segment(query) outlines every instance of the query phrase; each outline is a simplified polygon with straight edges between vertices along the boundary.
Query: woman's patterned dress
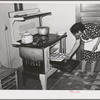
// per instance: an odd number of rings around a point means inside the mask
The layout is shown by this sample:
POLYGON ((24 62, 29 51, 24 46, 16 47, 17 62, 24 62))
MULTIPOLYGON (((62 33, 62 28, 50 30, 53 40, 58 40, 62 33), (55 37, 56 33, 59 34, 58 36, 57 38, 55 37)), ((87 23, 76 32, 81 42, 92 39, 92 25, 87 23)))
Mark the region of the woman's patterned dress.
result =
MULTIPOLYGON (((87 33, 83 33, 82 38, 82 40, 85 40, 94 39, 98 37, 100 37, 100 26, 98 24, 94 23, 88 23, 84 24, 85 26, 85 32, 87 33)), ((87 49, 83 50, 82 59, 82 60, 89 61, 87 62, 92 63, 93 61, 97 61, 100 60, 100 51, 93 52, 90 50, 85 50, 87 49)), ((77 37, 76 39, 78 39, 77 37)), ((91 42, 92 44, 92 41, 91 42)), ((94 45, 94 44, 93 43, 93 45, 94 45)))

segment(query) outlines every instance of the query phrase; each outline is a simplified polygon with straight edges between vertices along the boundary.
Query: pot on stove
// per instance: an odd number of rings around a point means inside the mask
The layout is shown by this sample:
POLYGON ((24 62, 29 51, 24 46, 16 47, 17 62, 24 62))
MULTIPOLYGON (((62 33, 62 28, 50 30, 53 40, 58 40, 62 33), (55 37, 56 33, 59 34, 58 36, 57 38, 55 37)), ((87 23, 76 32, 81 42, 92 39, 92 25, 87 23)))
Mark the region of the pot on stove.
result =
POLYGON ((39 35, 43 35, 44 36, 49 34, 49 30, 50 28, 46 26, 39 26, 41 27, 37 27, 37 30, 39 35))

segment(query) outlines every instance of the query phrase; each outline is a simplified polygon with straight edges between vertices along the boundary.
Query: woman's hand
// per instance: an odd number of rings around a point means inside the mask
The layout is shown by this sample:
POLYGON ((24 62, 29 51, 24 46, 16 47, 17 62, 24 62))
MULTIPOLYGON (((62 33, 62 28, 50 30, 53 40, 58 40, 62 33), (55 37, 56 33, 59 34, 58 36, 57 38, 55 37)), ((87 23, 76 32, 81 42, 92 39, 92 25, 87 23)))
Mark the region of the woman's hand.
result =
POLYGON ((70 59, 71 55, 72 54, 66 54, 65 57, 66 60, 70 59))
POLYGON ((95 45, 92 50, 92 52, 95 52, 97 50, 98 46, 96 45, 95 45))
POLYGON ((64 64, 65 63, 67 63, 67 60, 70 59, 71 55, 69 54, 65 54, 64 64))

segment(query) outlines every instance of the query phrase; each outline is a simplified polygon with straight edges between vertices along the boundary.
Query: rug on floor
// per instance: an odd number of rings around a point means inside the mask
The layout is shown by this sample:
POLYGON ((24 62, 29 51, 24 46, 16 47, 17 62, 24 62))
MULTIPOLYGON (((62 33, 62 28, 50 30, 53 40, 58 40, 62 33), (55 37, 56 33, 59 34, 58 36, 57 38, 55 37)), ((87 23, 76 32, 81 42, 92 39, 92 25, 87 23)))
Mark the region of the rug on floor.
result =
POLYGON ((72 73, 68 73, 66 72, 61 76, 63 77, 59 77, 61 78, 55 83, 51 89, 52 90, 100 90, 100 72, 95 72, 94 76, 91 78, 89 78, 89 72, 84 73, 86 74, 80 75, 79 76, 78 70, 74 70, 72 73))

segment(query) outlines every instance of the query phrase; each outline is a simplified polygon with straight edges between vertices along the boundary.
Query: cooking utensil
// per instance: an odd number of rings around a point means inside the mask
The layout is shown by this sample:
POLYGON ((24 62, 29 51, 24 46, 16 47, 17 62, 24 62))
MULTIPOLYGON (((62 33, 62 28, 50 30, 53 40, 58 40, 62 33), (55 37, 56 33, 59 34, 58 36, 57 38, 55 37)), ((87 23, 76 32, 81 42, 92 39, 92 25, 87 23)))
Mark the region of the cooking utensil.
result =
POLYGON ((33 42, 33 38, 32 34, 31 34, 27 32, 19 34, 21 35, 21 40, 23 44, 28 44, 33 42))
POLYGON ((40 26, 42 27, 37 27, 38 34, 41 35, 48 35, 49 33, 50 28, 46 26, 40 26))

